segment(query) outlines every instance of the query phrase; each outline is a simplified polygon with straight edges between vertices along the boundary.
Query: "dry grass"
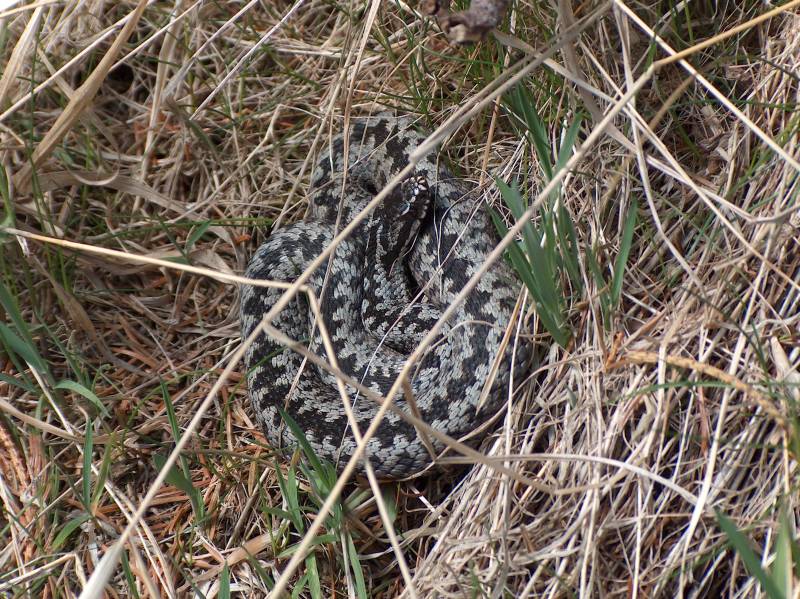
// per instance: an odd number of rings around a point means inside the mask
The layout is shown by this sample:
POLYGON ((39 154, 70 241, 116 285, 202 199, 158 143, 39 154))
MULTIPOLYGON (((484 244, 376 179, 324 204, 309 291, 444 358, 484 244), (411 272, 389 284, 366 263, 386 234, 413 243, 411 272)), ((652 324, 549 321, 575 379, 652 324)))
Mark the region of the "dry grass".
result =
POLYGON ((724 536, 714 512, 722 511, 749 537, 767 566, 777 559, 780 513, 796 528, 800 325, 800 219, 797 214, 800 17, 788 12, 757 21, 763 2, 681 3, 585 3, 575 7, 579 36, 567 34, 567 3, 518 2, 505 35, 471 48, 449 48, 438 30, 403 3, 289 2, 236 3, 64 0, 0 13, 3 73, 0 79, 0 164, 10 180, 0 257, 2 372, 0 378, 0 595, 74 597, 112 547, 123 548, 105 588, 110 596, 264 595, 280 578, 306 596, 358 596, 362 578, 367 597, 419 597, 758 596, 762 589, 724 536), (463 175, 485 184, 487 199, 503 207, 489 176, 520 180, 532 199, 546 183, 527 139, 497 100, 496 82, 518 69, 554 144, 578 112, 587 115, 563 184, 563 202, 576 223, 583 291, 563 280, 572 340, 567 351, 551 344, 528 308, 514 343, 537 343, 538 361, 509 391, 505 416, 480 449, 489 458, 469 469, 382 487, 390 517, 381 517, 372 491, 349 485, 326 521, 312 560, 290 559, 325 498, 302 473, 294 484, 285 458, 274 456, 253 421, 239 373, 225 371, 239 346, 234 278, 272 225, 300 218, 313 162, 347 117, 387 106, 419 115, 431 130, 452 117, 443 152, 463 175), (627 212, 636 201, 639 213, 618 305, 609 313, 601 300, 607 292, 586 261, 593 254, 610 282, 627 212), (175 446, 185 447, 164 485, 156 477, 175 446), (685 64, 669 57, 672 50, 685 50, 685 64), (652 30, 663 36, 663 45, 651 45, 652 30))

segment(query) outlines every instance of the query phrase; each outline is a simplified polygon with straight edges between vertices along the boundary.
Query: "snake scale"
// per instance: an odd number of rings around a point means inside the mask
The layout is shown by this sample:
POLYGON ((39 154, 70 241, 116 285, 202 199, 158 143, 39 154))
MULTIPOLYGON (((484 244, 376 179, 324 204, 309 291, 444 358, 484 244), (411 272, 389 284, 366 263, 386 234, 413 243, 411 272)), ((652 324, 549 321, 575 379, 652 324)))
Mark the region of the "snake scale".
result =
MULTIPOLYGON (((383 397, 387 392, 410 353, 485 260, 498 241, 486 209, 469 187, 429 155, 418 162, 413 175, 402 182, 335 251, 328 267, 320 267, 307 282, 321 300, 321 311, 341 370, 383 397)), ((507 343, 504 356, 498 357, 520 286, 508 267, 500 260, 491 266, 444 326, 440 335, 412 369, 411 388, 421 418, 434 428, 457 438, 469 433, 498 411, 511 373, 511 345, 507 343), (499 364, 491 390, 483 391, 495 363, 499 364)), ((410 118, 383 115, 351 120, 345 177, 345 137, 335 137, 313 171, 307 219, 274 231, 253 256, 245 273, 249 278, 293 282, 334 237, 393 176, 408 164, 410 154, 426 138, 412 127, 410 118)), ((254 411, 270 442, 277 447, 297 444, 277 410, 282 406, 300 426, 317 455, 341 465, 352 456, 355 445, 334 376, 261 333, 245 354, 249 391, 254 411)), ((415 428, 390 411, 367 446, 367 457, 380 478, 401 478, 428 467, 433 459, 415 428)), ((273 321, 273 326, 320 356, 326 355, 306 297, 299 293, 273 321)), ((277 289, 243 285, 240 306, 243 339, 248 337, 283 291, 277 289)), ((360 431, 366 430, 377 410, 377 404, 348 386, 349 399, 360 431)), ((397 407, 410 410, 401 393, 395 400, 397 407)), ((443 447, 434 440, 436 451, 443 447)))

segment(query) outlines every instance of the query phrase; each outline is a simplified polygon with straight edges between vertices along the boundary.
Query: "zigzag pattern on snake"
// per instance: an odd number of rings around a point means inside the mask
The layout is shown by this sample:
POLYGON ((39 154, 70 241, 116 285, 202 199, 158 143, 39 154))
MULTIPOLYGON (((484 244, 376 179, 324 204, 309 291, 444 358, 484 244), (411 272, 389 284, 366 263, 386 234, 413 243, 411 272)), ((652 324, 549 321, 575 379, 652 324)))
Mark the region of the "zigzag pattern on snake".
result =
MULTIPOLYGON (((408 355, 483 262, 498 240, 484 207, 466 185, 428 155, 418 163, 415 170, 333 254, 323 294, 326 267, 319 268, 307 283, 321 299, 322 312, 341 370, 382 396, 389 390, 408 355)), ((421 417, 434 428, 457 438, 469 433, 497 411, 510 375, 510 348, 499 360, 499 369, 487 397, 481 397, 513 311, 520 285, 505 263, 499 260, 487 270, 412 372, 411 388, 421 417)), ((397 172, 408 164, 410 153, 424 140, 407 119, 382 115, 352 121, 349 136, 348 172, 344 173, 344 137, 335 137, 313 172, 307 219, 275 231, 258 249, 245 272, 247 277, 292 283, 333 239, 339 215, 339 229, 351 220, 397 172)), ((253 409, 270 442, 276 446, 294 446, 296 442, 278 414, 281 406, 297 421, 318 456, 344 464, 356 447, 333 375, 309 362, 304 365, 302 356, 261 334, 244 356, 253 409)), ((430 465, 431 456, 414 428, 390 411, 367 447, 368 458, 380 478, 397 478, 413 474, 430 465)), ((300 294, 273 320, 273 325, 292 339, 306 342, 315 355, 326 356, 306 298, 300 294)), ((242 286, 240 307, 243 339, 252 332, 283 291, 261 287, 242 286)), ((378 405, 348 386, 351 405, 361 432, 368 428, 378 405)), ((410 410, 402 396, 394 400, 401 409, 410 410)), ((524 352, 515 359, 524 362, 524 352)))

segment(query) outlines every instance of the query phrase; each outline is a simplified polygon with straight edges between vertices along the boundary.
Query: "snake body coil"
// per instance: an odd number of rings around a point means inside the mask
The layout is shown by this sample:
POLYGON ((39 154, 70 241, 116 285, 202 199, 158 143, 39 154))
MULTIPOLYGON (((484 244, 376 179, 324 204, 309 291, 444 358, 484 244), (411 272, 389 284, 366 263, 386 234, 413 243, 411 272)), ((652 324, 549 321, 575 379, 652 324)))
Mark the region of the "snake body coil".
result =
MULTIPOLYGON (((419 161, 413 177, 402 184, 334 252, 329 267, 320 267, 307 282, 321 300, 321 311, 341 370, 377 393, 385 396, 410 352, 481 265, 498 240, 485 210, 451 174, 430 156, 419 161)), ((431 345, 412 371, 411 387, 421 418, 433 427, 457 438, 471 431, 497 411, 510 376, 511 352, 498 356, 520 287, 506 265, 500 260, 490 267, 445 325, 440 338, 431 345), (485 381, 494 375, 493 387, 484 393, 485 381)), ((382 116, 354 120, 349 132, 346 180, 344 137, 336 137, 313 173, 308 219, 275 231, 252 257, 245 276, 292 283, 330 243, 335 234, 357 214, 392 177, 409 163, 409 155, 424 139, 406 119, 382 116)), ((355 445, 334 376, 261 333, 247 351, 245 361, 252 404, 270 442, 278 446, 297 443, 277 412, 281 406, 294 418, 319 456, 342 464, 352 455, 355 445)), ((414 474, 429 465, 432 457, 414 428, 390 411, 367 447, 367 455, 378 477, 393 478, 414 474)), ((299 293, 272 322, 276 328, 324 358, 322 341, 305 297, 299 293)), ((241 292, 242 335, 246 339, 283 291, 244 285, 241 292)), ((377 404, 348 386, 351 405, 362 433, 376 414, 377 404)), ((396 396, 395 405, 410 412, 403 395, 396 396)))

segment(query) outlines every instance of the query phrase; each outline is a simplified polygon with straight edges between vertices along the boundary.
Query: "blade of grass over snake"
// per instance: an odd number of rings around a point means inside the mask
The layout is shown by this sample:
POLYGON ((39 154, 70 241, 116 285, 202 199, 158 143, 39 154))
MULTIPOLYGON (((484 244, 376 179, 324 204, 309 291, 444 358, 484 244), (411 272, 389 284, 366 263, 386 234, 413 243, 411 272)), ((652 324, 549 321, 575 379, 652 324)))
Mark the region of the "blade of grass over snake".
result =
POLYGON ((623 228, 623 232, 618 255, 615 261, 610 293, 611 301, 614 306, 618 305, 621 297, 623 280, 623 276, 632 245, 633 235, 637 222, 638 203, 635 200, 630 203, 623 228))

